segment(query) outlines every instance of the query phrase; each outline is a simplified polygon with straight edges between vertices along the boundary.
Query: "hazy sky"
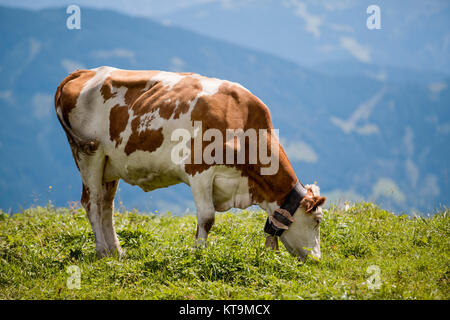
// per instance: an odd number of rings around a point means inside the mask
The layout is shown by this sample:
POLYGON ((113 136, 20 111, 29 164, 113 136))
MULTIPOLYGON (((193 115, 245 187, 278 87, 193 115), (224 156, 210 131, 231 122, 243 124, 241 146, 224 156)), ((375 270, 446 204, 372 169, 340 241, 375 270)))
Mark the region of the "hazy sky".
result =
MULTIPOLYGON (((131 1, 127 0, 98 0, 94 1, 90 0, 41 0, 37 1, 33 0, 0 0, 0 4, 10 6, 34 9, 40 9, 50 7, 56 7, 65 6, 71 4, 76 4, 80 6, 84 6, 98 8, 106 8, 134 15, 155 16, 166 13, 186 7, 204 3, 213 2, 217 0, 172 0, 168 1, 154 0, 135 0, 131 1)), ((230 1, 221 1, 225 3, 230 1)))
POLYGON ((0 5, 5 5, 30 9, 40 9, 52 7, 65 7, 71 4, 99 9, 107 9, 133 16, 141 16, 151 18, 165 25, 175 25, 202 34, 274 54, 302 65, 312 66, 329 59, 353 59, 362 63, 396 64, 412 67, 416 66, 427 67, 431 58, 434 70, 449 70, 448 62, 450 34, 447 30, 449 25, 439 12, 445 12, 450 18, 450 0, 444 0, 212 0, 70 0, 0 0, 0 5), (367 28, 365 22, 365 6, 376 3, 382 7, 382 32, 363 33, 367 28), (422 60, 406 59, 395 57, 396 52, 408 56, 408 50, 419 48, 423 52, 415 52, 422 60), (294 42, 307 44, 310 54, 295 46, 294 42), (392 40, 389 45, 376 35, 384 35, 385 40, 392 40), (390 46, 388 57, 382 46, 390 46), (248 17, 254 18, 254 23, 248 23, 248 17), (274 35, 273 30, 279 30, 283 32, 274 35), (435 20, 428 18, 434 15, 439 15, 435 20), (271 43, 271 47, 267 47, 267 42, 271 43), (204 4, 217 4, 212 6, 204 4), (279 29, 282 24, 284 29, 279 29))

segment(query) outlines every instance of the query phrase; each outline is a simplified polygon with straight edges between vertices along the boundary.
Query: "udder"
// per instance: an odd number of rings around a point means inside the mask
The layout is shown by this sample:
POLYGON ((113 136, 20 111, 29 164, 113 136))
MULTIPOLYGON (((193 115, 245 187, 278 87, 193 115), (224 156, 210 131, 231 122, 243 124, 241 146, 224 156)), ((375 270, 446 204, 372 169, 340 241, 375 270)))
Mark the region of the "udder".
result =
POLYGON ((252 204, 250 195, 248 187, 248 182, 247 178, 241 176, 234 173, 235 174, 217 174, 214 179, 213 188, 213 198, 215 209, 218 211, 226 211, 232 208, 237 208, 244 209, 248 207, 252 204))

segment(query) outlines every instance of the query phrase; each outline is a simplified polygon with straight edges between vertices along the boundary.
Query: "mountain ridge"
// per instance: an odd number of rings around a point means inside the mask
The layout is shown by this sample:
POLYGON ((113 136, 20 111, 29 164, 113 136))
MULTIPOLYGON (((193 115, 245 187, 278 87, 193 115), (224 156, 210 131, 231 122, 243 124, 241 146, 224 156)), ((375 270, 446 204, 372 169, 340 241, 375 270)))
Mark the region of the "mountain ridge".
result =
MULTIPOLYGON (((81 30, 66 30, 65 25, 66 14, 64 8, 33 11, 0 7, 0 28, 5 35, 0 45, 0 99, 4 116, 1 121, 0 150, 2 157, 0 163, 0 207, 5 208, 38 204, 51 200, 61 206, 72 200, 78 200, 81 192, 80 180, 63 133, 53 112, 52 100, 56 87, 72 68, 108 65, 126 69, 153 69, 196 72, 241 83, 266 103, 271 110, 275 128, 280 128, 280 138, 301 181, 307 183, 317 181, 325 194, 352 195, 357 199, 374 196, 386 206, 405 211, 414 209, 430 211, 438 203, 448 203, 448 183, 446 179, 448 149, 448 124, 450 120, 446 105, 450 101, 449 78, 418 72, 425 78, 441 81, 444 85, 429 88, 428 80, 407 84, 401 76, 394 84, 388 76, 382 81, 364 74, 363 69, 357 69, 355 75, 344 76, 300 66, 275 56, 190 32, 178 27, 166 27, 147 18, 130 17, 111 11, 83 9, 81 30), (425 187, 432 191, 416 200, 421 180, 426 181, 425 187), (363 107, 381 90, 385 90, 371 108, 363 107), (396 189, 397 197, 386 195, 382 188, 396 189), (331 119, 341 119, 342 128, 331 119), (422 110, 425 104, 433 109, 422 110), (353 128, 346 134, 347 125, 353 128)), ((188 186, 178 186, 146 194, 121 182, 118 203, 145 210, 165 209, 169 204, 178 215, 194 208, 188 186)))

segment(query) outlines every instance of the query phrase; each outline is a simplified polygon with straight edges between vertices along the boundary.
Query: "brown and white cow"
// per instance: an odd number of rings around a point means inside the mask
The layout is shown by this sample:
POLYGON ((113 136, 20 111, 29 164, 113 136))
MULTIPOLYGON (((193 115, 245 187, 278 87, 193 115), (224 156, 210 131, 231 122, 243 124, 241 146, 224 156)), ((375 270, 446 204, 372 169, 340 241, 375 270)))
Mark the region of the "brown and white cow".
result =
MULTIPOLYGON (((176 73, 160 71, 132 71, 106 67, 101 67, 90 70, 78 70, 63 80, 56 91, 55 104, 57 116, 67 135, 76 164, 80 172, 83 184, 81 203, 85 208, 95 236, 98 256, 121 254, 121 248, 115 231, 113 219, 113 203, 119 179, 148 191, 184 182, 190 186, 196 206, 198 223, 196 237, 198 242, 204 242, 213 224, 216 211, 225 211, 231 208, 245 208, 257 204, 269 213, 265 229, 269 235, 265 245, 277 247, 277 235, 291 253, 303 258, 308 254, 320 258, 320 245, 319 226, 325 197, 320 197, 319 188, 314 185, 305 187, 299 182, 285 153, 274 133, 269 111, 264 103, 239 84, 191 73, 176 73), (194 152, 180 161, 172 161, 174 148, 180 145, 179 140, 173 138, 173 133, 181 128, 193 135, 187 145, 190 149, 205 150, 208 145, 207 141, 195 142, 199 132, 194 123, 201 123, 200 133, 213 129, 224 136, 229 129, 253 130, 267 133, 259 135, 258 139, 277 146, 276 153, 271 151, 271 159, 277 162, 276 171, 270 174, 260 174, 272 164, 249 160, 250 141, 244 137, 244 143, 234 136, 231 142, 225 138, 221 146, 224 150, 240 151, 244 146, 245 162, 227 163, 193 160, 194 152)), ((216 149, 211 155, 217 156, 221 150, 216 149)))

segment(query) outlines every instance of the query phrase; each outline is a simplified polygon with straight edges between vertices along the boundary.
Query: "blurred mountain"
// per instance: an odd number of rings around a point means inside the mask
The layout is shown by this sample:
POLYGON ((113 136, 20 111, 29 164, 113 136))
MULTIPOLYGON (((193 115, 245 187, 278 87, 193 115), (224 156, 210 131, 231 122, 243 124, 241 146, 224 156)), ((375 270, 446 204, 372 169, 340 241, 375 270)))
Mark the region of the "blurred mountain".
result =
POLYGON ((214 1, 202 2, 167 12, 153 15, 165 24, 180 26, 206 35, 213 36, 238 44, 274 54, 302 65, 311 66, 331 61, 352 60, 367 64, 404 67, 416 69, 450 72, 450 2, 443 0, 422 1, 418 0, 339 0, 286 0, 282 1, 272 0, 249 0, 245 1, 214 1), (380 9, 381 30, 368 30, 366 22, 371 13, 367 13, 367 8, 375 3, 380 9))
MULTIPOLYGON (((153 69, 195 72, 241 83, 264 101, 270 108, 275 128, 280 128, 280 137, 300 180, 305 183, 317 182, 330 200, 365 199, 377 202, 383 207, 406 212, 413 210, 429 211, 449 202, 448 172, 449 168, 450 101, 449 76, 432 66, 418 69, 402 65, 394 66, 343 59, 340 63, 322 61, 313 68, 305 67, 266 52, 242 46, 143 18, 131 17, 107 10, 82 9, 81 30, 67 30, 65 8, 33 11, 0 7, 0 28, 2 35, 0 46, 0 173, 0 207, 7 211, 51 201, 58 205, 66 205, 67 201, 80 199, 81 183, 64 134, 54 114, 53 96, 59 82, 74 69, 109 65, 126 69, 153 69)), ((194 208, 189 188, 183 185, 146 193, 121 182, 118 200, 129 209, 171 211, 177 215, 194 208)))

